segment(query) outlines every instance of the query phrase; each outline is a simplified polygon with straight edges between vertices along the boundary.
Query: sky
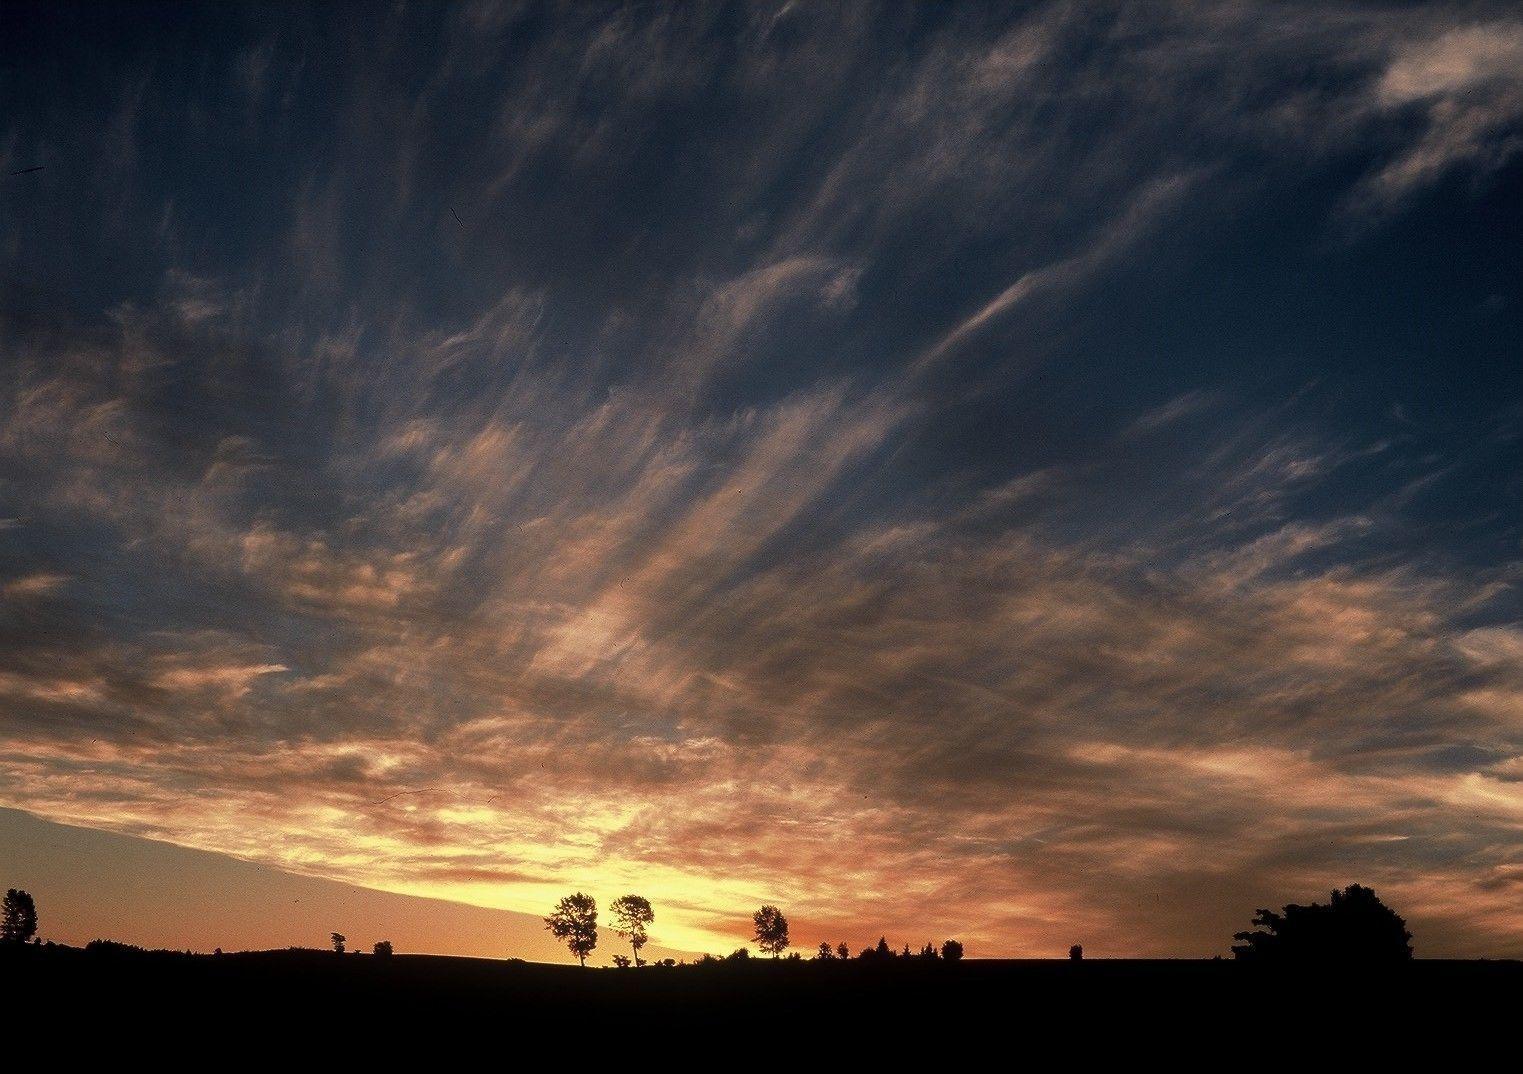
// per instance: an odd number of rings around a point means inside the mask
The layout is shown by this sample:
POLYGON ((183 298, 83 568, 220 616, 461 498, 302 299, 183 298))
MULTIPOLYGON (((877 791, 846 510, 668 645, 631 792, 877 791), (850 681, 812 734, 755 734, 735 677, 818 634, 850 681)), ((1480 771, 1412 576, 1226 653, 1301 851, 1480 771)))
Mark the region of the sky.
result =
MULTIPOLYGON (((740 4, 25 5, 0 8, 0 795, 6 830, 94 848, 73 874, 36 846, 6 862, 53 894, 55 934, 135 939, 108 891, 204 868, 250 889, 242 935, 321 943, 283 910, 287 883, 320 881, 536 915, 573 890, 651 898, 655 939, 675 950, 724 952, 747 942, 756 905, 782 906, 797 945, 964 939, 972 956, 1223 954, 1256 910, 1367 883, 1409 920, 1418 955, 1523 955, 1523 152, 1523 21, 1513 4, 740 4)), ((417 910, 408 946, 500 956, 533 951, 448 913, 417 910)), ((206 947, 206 929, 153 923, 155 944, 206 947)))

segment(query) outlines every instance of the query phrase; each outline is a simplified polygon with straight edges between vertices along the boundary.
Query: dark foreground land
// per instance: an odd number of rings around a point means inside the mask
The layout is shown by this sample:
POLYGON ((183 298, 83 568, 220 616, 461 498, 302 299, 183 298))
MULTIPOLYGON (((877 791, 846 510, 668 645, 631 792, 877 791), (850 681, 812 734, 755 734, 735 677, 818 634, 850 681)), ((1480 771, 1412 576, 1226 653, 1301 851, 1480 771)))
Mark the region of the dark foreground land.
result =
POLYGON ((1508 961, 1419 961, 1382 968, 1310 967, 1280 971, 1229 961, 1133 961, 791 962, 599 969, 480 959, 399 954, 388 958, 304 950, 208 955, 47 947, 0 951, 0 989, 12 1027, 62 1015, 91 1033, 122 1041, 171 1034, 180 1047, 235 1041, 251 1049, 301 1041, 402 1055, 443 1054, 469 1048, 566 1050, 580 1056, 631 1049, 640 1056, 691 1054, 691 1048, 735 1047, 734 1062, 797 1045, 845 1058, 900 1053, 955 1055, 991 1048, 1035 1058, 1035 1049, 1081 1058, 1132 1051, 1226 1059, 1391 1055, 1415 1048, 1441 1047, 1453 1055, 1494 1044, 1512 1048, 1523 1005, 1523 963, 1508 961))

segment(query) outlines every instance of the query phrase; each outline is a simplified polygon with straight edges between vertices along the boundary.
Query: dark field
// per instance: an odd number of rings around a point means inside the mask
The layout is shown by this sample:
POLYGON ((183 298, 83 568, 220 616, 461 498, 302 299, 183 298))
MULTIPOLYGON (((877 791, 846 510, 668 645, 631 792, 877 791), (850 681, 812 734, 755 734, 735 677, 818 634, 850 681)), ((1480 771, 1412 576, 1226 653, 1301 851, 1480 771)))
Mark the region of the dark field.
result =
POLYGON ((1059 1049, 1093 1055, 1142 1048, 1224 1057, 1243 1047, 1283 1056, 1370 1055, 1435 1044, 1458 1050, 1512 1042, 1523 1005, 1523 962, 1419 961, 1382 970, 1323 968, 1275 972, 1231 961, 1044 960, 943 963, 779 962, 623 970, 403 954, 390 958, 300 950, 208 956, 134 952, 100 953, 56 946, 0 953, 0 978, 13 1019, 20 1022, 23 1006, 71 1011, 87 1025, 120 1030, 170 1024, 182 1042, 238 1039, 257 1049, 283 1039, 346 1041, 359 1049, 456 1049, 510 1039, 581 1051, 629 1046, 639 1053, 691 1047, 762 1046, 834 1040, 842 1054, 957 1051, 978 1047, 1059 1049))

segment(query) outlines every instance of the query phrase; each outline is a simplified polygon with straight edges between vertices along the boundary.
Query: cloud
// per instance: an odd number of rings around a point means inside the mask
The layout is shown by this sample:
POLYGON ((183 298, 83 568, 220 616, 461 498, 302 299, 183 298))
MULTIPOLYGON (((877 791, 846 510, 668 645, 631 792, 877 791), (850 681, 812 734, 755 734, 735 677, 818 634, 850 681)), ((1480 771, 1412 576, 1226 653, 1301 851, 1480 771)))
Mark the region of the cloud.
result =
MULTIPOLYGON (((1517 566, 1465 542, 1509 535, 1479 508, 1424 530, 1400 490, 1453 462, 1414 425, 1391 435, 1327 400, 1365 392, 1381 412, 1386 382, 1282 390, 1261 350, 1240 358, 1243 332, 1301 309, 1250 280, 1230 318, 1201 313, 1201 278, 1238 270, 1221 249, 1286 225, 1254 214, 1291 169, 1306 171, 1304 229, 1317 233, 1359 174, 1387 211, 1449 168, 1509 153, 1512 24, 1345 10, 1279 21, 1231 4, 1108 13, 1052 4, 1026 14, 939 11, 910 21, 863 6, 763 9, 729 24, 698 11, 576 16, 535 31, 511 10, 474 6, 443 17, 436 54, 394 20, 365 28, 366 57, 316 48, 349 38, 343 10, 238 48, 227 64, 238 141, 201 126, 242 177, 237 200, 206 206, 175 190, 175 231, 111 281, 96 280, 88 202, 75 244, 34 241, 40 295, 17 288, 0 303, 0 518, 6 519, 0 635, 0 801, 44 815, 389 889, 535 911, 570 886, 652 897, 669 943, 722 949, 758 900, 786 903, 799 934, 861 943, 964 936, 978 953, 1214 954, 1256 907, 1371 881, 1425 928, 1421 951, 1523 951, 1505 906, 1518 858, 1519 629, 1506 610, 1517 566), (331 56, 348 90, 330 95, 304 50, 331 56)), ((169 192, 142 163, 191 93, 106 70, 125 85, 116 133, 133 141, 123 212, 160 222, 169 192)))
POLYGON ((1449 29, 1429 40, 1402 44, 1374 89, 1377 106, 1383 110, 1413 112, 1420 116, 1424 130, 1417 143, 1405 148, 1363 184, 1363 199, 1387 208, 1464 164, 1483 172, 1499 167, 1520 148, 1516 133, 1508 134, 1523 114, 1523 23, 1497 22, 1449 29))
POLYGON ((68 575, 55 573, 37 573, 7 581, 0 585, 0 596, 17 601, 25 601, 49 596, 62 590, 68 583, 70 579, 68 575))
POLYGON ((1123 435, 1127 437, 1144 436, 1180 422, 1219 404, 1220 398, 1211 392, 1195 389, 1176 397, 1141 415, 1130 425, 1123 435))

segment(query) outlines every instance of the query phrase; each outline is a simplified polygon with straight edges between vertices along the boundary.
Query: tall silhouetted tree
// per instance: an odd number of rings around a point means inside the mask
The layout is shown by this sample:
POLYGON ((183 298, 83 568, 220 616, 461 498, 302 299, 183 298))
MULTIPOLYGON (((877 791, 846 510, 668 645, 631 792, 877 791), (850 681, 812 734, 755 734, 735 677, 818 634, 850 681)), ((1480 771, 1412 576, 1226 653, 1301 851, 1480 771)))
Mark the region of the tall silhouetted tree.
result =
POLYGON ((625 895, 615 900, 610 906, 616 932, 630 941, 633 949, 635 967, 641 966, 640 950, 648 941, 647 928, 654 920, 653 910, 648 899, 638 895, 625 895))
POLYGON ((331 943, 335 952, 340 955, 345 953, 346 936, 337 932, 332 932, 330 936, 331 943))
POLYGON ((945 961, 954 962, 962 959, 964 952, 964 948, 962 943, 954 939, 949 939, 942 944, 941 951, 941 956, 945 961))
POLYGON ((838 945, 836 949, 836 954, 840 959, 845 960, 850 957, 850 951, 848 945, 843 942, 838 945))
POLYGON ((37 916, 34 899, 27 891, 12 888, 7 891, 0 907, 0 942, 19 945, 28 942, 37 932, 37 916))
POLYGON ((563 941, 584 968, 586 958, 597 946, 597 907, 594 897, 578 892, 560 900, 551 915, 545 918, 546 926, 556 938, 563 941))
POLYGON ((789 928, 787 920, 777 907, 765 904, 753 916, 755 931, 754 938, 763 952, 770 954, 775 958, 789 945, 789 928))
POLYGON ((1234 938, 1243 942, 1231 948, 1238 959, 1271 962, 1388 962, 1412 959, 1411 936, 1402 918, 1380 901, 1372 889, 1355 884, 1332 893, 1329 904, 1285 905, 1283 914, 1260 908, 1253 920, 1255 931, 1236 933, 1234 938))
POLYGON ((1071 960, 1078 961, 1083 959, 1083 946, 1080 944, 1073 944, 1069 950, 1069 956, 1071 960))
POLYGON ((834 960, 835 954, 833 950, 828 942, 821 942, 818 947, 816 957, 819 960, 834 960))

